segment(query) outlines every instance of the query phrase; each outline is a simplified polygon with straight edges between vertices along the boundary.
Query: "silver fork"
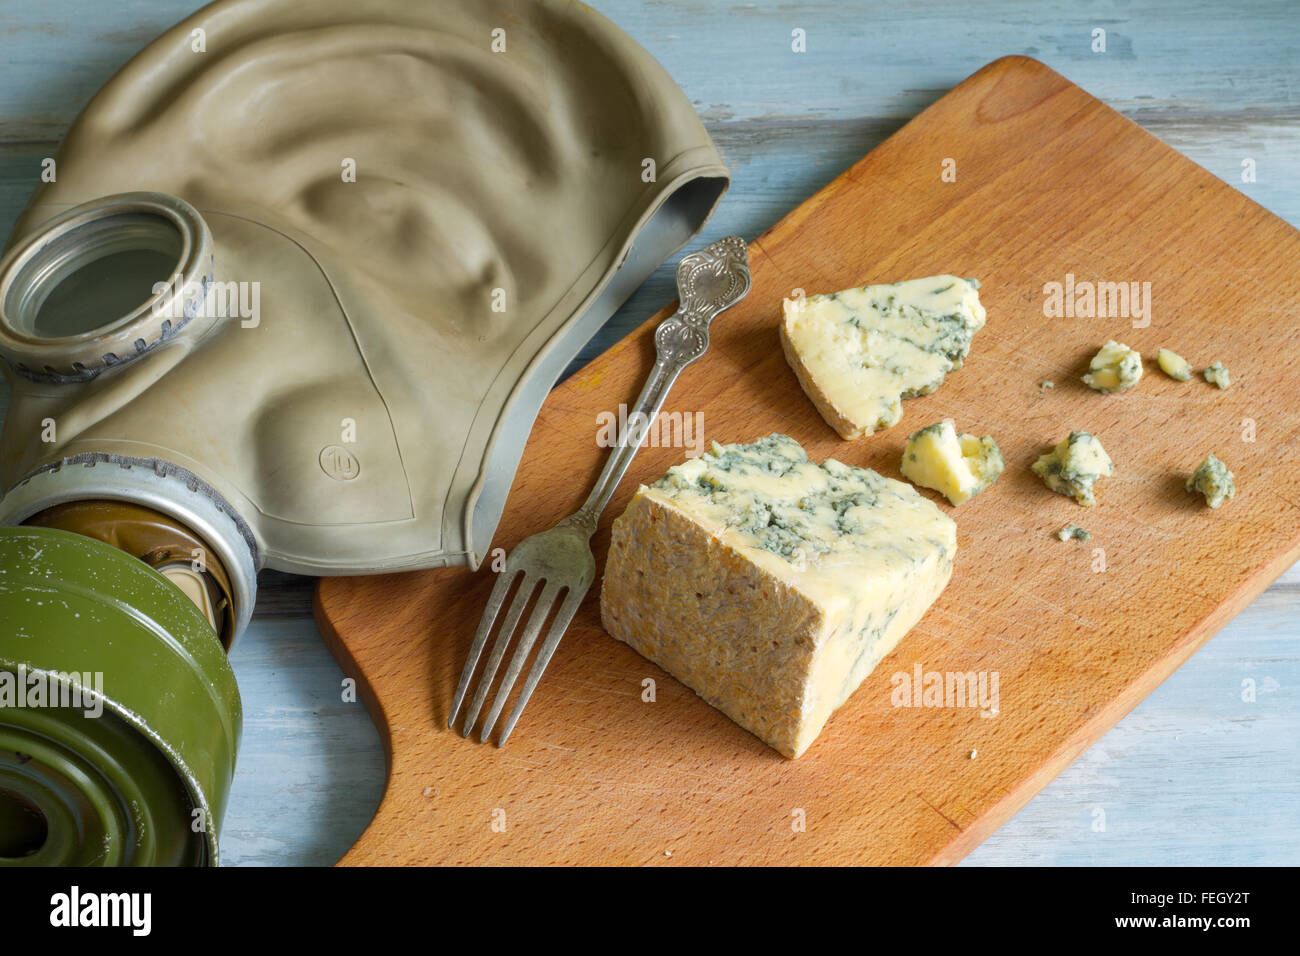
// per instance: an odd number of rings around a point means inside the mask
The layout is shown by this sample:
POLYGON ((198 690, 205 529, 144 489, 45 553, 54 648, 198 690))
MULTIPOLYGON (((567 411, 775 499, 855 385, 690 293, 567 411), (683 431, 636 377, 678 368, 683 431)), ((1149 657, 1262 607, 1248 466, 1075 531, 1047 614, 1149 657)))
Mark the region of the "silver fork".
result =
POLYGON ((505 744, 564 633, 595 578, 596 566, 590 543, 600 517, 681 371, 707 351, 710 322, 720 313, 743 299, 751 287, 746 246, 742 238, 731 236, 683 258, 676 269, 679 309, 655 329, 656 363, 641 392, 621 444, 613 450, 583 507, 554 527, 524 539, 509 554, 488 601, 455 693, 448 724, 453 729, 489 636, 515 579, 523 576, 492 647, 466 717, 461 735, 468 738, 483 706, 507 648, 532 595, 542 588, 481 728, 480 740, 486 742, 548 617, 558 604, 556 615, 500 736, 498 747, 505 744))

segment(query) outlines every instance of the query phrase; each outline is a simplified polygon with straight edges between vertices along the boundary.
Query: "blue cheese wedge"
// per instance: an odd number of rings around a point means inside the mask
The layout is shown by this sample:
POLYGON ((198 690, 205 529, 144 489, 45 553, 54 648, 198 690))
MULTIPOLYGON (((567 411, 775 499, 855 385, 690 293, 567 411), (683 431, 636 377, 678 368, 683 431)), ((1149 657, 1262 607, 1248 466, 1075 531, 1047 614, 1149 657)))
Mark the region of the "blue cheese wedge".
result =
POLYGON ((1226 465, 1213 454, 1209 454, 1190 477, 1186 481, 1185 487, 1188 492, 1201 493, 1205 498, 1207 505, 1214 510, 1221 507, 1224 502, 1235 497, 1235 485, 1233 473, 1227 469, 1226 465))
POLYGON ((673 467, 655 484, 641 487, 614 525, 601 594, 601 615, 606 630, 691 688, 703 699, 782 754, 796 758, 808 748, 833 713, 933 603, 950 579, 956 547, 956 524, 908 484, 830 459, 816 465, 794 439, 775 434, 748 445, 714 445, 712 452, 673 467))
POLYGON ((952 420, 945 420, 920 430, 909 437, 905 445, 901 465, 902 475, 917 485, 939 491, 955 506, 965 502, 996 481, 1004 469, 1004 459, 994 439, 988 436, 980 438, 970 434, 957 434, 952 420))
POLYGON ((1125 391, 1137 385, 1141 378, 1143 371, 1141 355, 1136 350, 1110 339, 1091 360, 1089 372, 1083 376, 1083 380, 1090 388, 1107 393, 1115 393, 1125 391))
POLYGON ((1073 431, 1049 453, 1042 455, 1030 468, 1052 490, 1073 498, 1079 505, 1092 506, 1096 504, 1093 487, 1097 479, 1114 474, 1114 465, 1096 437, 1084 431, 1073 431))
POLYGON ((1160 348, 1157 355, 1157 363, 1163 372, 1170 377, 1178 381, 1185 382, 1191 379, 1192 373, 1190 364, 1178 354, 1167 348, 1160 348))
POLYGON ((947 373, 961 367, 969 352, 973 336, 986 322, 986 311, 979 301, 977 280, 941 275, 784 301, 780 335, 784 352, 802 387, 824 418, 845 439, 855 439, 897 423, 902 417, 901 399, 929 394, 941 385, 947 373))

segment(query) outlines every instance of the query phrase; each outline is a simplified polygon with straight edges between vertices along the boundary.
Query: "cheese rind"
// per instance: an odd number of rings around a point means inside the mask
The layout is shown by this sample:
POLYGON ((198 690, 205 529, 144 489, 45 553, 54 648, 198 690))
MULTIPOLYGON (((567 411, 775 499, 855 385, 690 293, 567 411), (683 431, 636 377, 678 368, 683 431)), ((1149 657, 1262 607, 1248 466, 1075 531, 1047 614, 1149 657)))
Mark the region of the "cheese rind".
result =
POLYGON ((780 335, 784 353, 804 390, 827 422, 845 439, 855 439, 893 425, 902 418, 901 399, 928 394, 939 387, 947 373, 961 367, 968 354, 973 336, 986 322, 986 313, 979 300, 977 280, 941 275, 889 284, 860 287, 831 294, 784 300, 780 335))
POLYGON ((1221 507, 1224 502, 1235 497, 1235 483, 1233 473, 1227 469, 1226 465, 1213 454, 1209 454, 1185 483, 1185 489, 1189 492, 1197 492, 1203 495, 1208 506, 1213 509, 1221 507))
POLYGON ((774 435, 750 445, 715 446, 712 452, 670 469, 662 480, 641 488, 614 525, 601 594, 601 614, 606 630, 694 690, 699 696, 784 755, 795 758, 806 750, 832 714, 925 612, 950 579, 956 547, 955 523, 909 485, 830 459, 820 465, 808 461, 801 447, 789 437, 774 435))
POLYGON ((1107 393, 1115 393, 1125 391, 1137 385, 1141 378, 1143 371, 1141 355, 1136 350, 1110 339, 1091 360, 1089 372, 1083 376, 1083 380, 1090 388, 1107 393))
POLYGON ((1030 468, 1052 490, 1070 497, 1082 506, 1092 506, 1096 503, 1093 488, 1096 479, 1114 474, 1114 465, 1097 438, 1089 433, 1081 431, 1073 431, 1050 452, 1041 456, 1030 468))
POLYGON ((905 445, 901 465, 902 475, 917 485, 939 491, 955 506, 967 501, 996 481, 1004 469, 1004 459, 994 439, 989 436, 980 438, 970 434, 957 434, 952 420, 944 420, 911 434, 905 445))

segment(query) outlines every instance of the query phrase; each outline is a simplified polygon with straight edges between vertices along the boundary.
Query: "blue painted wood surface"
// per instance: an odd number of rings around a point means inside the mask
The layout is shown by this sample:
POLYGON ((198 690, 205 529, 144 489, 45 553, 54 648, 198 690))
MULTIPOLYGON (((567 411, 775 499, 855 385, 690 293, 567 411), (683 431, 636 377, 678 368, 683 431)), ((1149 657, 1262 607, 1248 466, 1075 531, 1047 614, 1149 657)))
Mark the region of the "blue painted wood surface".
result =
MULTIPOLYGON (((1044 61, 1292 224, 1300 225, 1300 10, 1293 0, 1273 2, 917 2, 709 3, 702 0, 596 0, 595 5, 664 62, 705 119, 735 174, 732 190, 701 239, 758 234, 978 67, 1002 54, 1025 53, 1044 61), (791 30, 806 30, 807 53, 791 53, 791 30), (1095 28, 1107 30, 1107 52, 1090 49, 1095 28), (1242 161, 1255 160, 1256 181, 1242 183, 1242 161)), ((967 864, 1058 863, 1097 864, 1300 863, 1300 572, 1289 571, 1180 670, 968 858, 967 864)), ((263 576, 256 620, 232 655, 247 712, 244 739, 223 841, 227 864, 326 864, 338 858, 364 827, 382 795, 383 761, 378 737, 359 704, 342 702, 341 673, 320 642, 310 616, 310 581, 268 571, 263 576)), ((141 46, 198 6, 193 0, 0 0, 0 229, 6 233, 70 121, 100 85, 141 46)), ((652 277, 584 352, 581 362, 598 354, 674 296, 667 266, 652 277)))

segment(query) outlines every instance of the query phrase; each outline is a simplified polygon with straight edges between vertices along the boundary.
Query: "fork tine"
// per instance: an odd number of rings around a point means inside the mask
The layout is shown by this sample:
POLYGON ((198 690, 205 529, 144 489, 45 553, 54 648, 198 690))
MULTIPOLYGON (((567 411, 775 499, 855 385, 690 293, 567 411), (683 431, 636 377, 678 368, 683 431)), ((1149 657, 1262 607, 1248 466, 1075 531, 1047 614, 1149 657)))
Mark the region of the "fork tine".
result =
MULTIPOLYGON (((462 736, 469 737, 508 644, 526 605, 536 586, 536 580, 523 571, 519 584, 492 646, 482 674, 479 680, 462 729, 462 736)), ((503 595, 512 581, 498 581, 493 593, 504 584, 503 595)), ((483 627, 487 617, 486 613, 479 626, 483 627)))
POLYGON ((590 587, 581 590, 571 589, 560 608, 508 719, 502 731, 498 746, 504 746, 515 725, 548 664, 550 659, 590 587))
POLYGON ((497 579, 481 618, 455 693, 448 722, 448 727, 453 727, 467 692, 469 684, 483 651, 486 641, 512 583, 518 577, 517 573, 512 574, 502 573, 497 579))
POLYGON ((500 664, 512 639, 523 613, 537 589, 540 580, 525 570, 523 577, 495 641, 481 676, 462 730, 462 736, 468 738, 486 701, 500 664))
POLYGON ((489 712, 484 720, 480 735, 480 741, 486 742, 511 691, 547 618, 555 607, 557 597, 563 586, 547 582, 539 598, 517 645, 489 712))

